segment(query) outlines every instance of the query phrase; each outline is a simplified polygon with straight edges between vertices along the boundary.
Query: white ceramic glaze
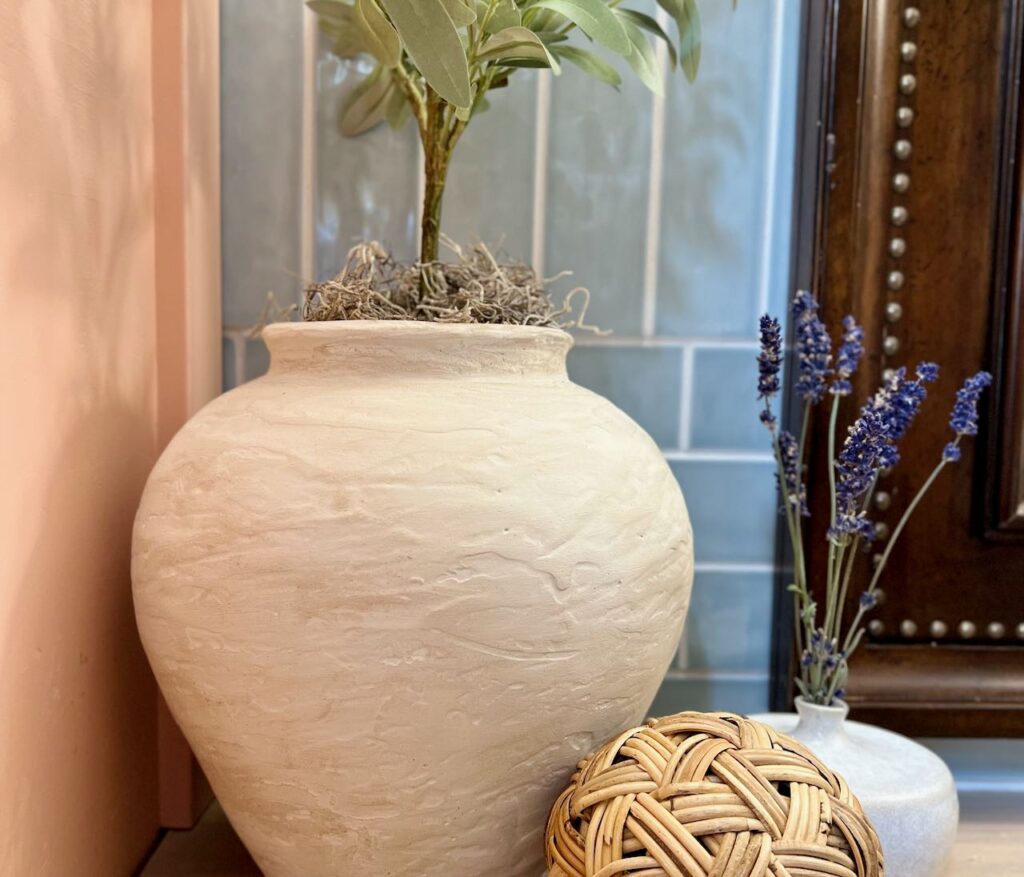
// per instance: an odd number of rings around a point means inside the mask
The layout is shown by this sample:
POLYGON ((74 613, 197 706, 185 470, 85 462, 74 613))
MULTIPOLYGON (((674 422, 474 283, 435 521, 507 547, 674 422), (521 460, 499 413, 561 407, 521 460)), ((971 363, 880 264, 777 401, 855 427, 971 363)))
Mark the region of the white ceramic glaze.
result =
POLYGON ((873 726, 848 720, 849 706, 818 706, 797 698, 797 714, 774 713, 753 717, 802 742, 833 770, 846 779, 878 833, 885 859, 885 873, 891 877, 936 877, 942 873, 955 840, 959 808, 953 777, 944 762, 928 749, 905 737, 873 726))
POLYGON ((267 877, 324 877, 355 873, 413 877, 532 877, 542 871, 542 836, 548 809, 580 757, 615 733, 643 719, 677 645, 688 605, 693 566, 692 532, 680 490, 652 439, 608 401, 569 382, 564 365, 571 337, 551 329, 390 322, 274 325, 264 332, 273 357, 270 373, 208 404, 172 441, 150 477, 136 521, 133 566, 136 611, 144 645, 173 713, 187 735, 235 827, 267 877))

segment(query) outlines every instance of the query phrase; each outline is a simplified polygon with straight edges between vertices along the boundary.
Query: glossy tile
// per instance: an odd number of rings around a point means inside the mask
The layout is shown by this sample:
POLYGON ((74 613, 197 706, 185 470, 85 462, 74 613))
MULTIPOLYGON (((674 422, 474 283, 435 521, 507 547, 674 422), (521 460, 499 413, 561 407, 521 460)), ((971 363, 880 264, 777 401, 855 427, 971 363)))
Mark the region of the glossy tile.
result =
POLYGON ((778 505, 774 475, 774 464, 769 460, 762 462, 695 460, 676 461, 669 462, 682 487, 693 526, 697 561, 729 563, 770 563, 774 562, 776 517, 778 505))
POLYGON ((676 348, 636 347, 622 347, 607 345, 575 346, 568 355, 569 374, 573 381, 608 398, 640 424, 662 448, 675 447, 678 442, 682 371, 681 351, 676 348))
POLYGON ((764 403, 758 401, 756 388, 757 372, 756 360, 757 348, 697 348, 693 355, 690 431, 687 447, 704 450, 729 450, 770 451, 769 434, 758 417, 764 403))
POLYGON ((773 592, 773 572, 721 572, 697 571, 681 649, 684 657, 681 667, 687 670, 707 670, 768 672, 771 644, 771 627, 773 592))
POLYGON ((778 48, 772 38, 779 14, 782 31, 796 21, 798 3, 710 3, 702 5, 704 43, 700 73, 693 85, 680 78, 672 79, 668 99, 656 325, 658 333, 667 336, 754 337, 758 313, 770 299, 772 284, 785 283, 792 176, 793 131, 791 106, 795 95, 795 71, 789 63, 772 75, 778 48))
POLYGON ((329 53, 322 43, 316 65, 317 108, 316 155, 316 279, 325 279, 338 273, 350 248, 361 239, 379 241, 399 259, 413 259, 418 251, 419 146, 417 132, 411 118, 397 131, 384 124, 356 138, 343 137, 338 130, 338 114, 348 93, 373 66, 366 60, 340 60, 329 53))
POLYGON ((649 711, 650 716, 663 716, 682 711, 727 711, 745 715, 768 710, 768 677, 752 674, 689 676, 670 673, 666 678, 649 711))
POLYGON ((302 118, 302 4, 291 0, 264 0, 258 4, 245 0, 221 0, 221 87, 223 319, 227 325, 250 325, 260 313, 269 290, 281 299, 292 300, 300 289, 300 158, 302 118))
POLYGON ((490 109, 474 118, 456 149, 445 196, 445 208, 442 224, 445 233, 462 246, 482 241, 494 250, 501 250, 511 259, 530 263, 533 221, 533 186, 535 145, 537 73, 526 69, 513 76, 508 87, 492 93, 490 109))
MULTIPOLYGON (((633 336, 641 333, 646 225, 650 168, 652 95, 623 62, 613 62, 623 75, 623 85, 618 92, 569 65, 553 82, 549 134, 545 273, 551 275, 564 269, 574 272, 562 289, 581 284, 592 292, 589 321, 604 328, 633 336)), ((636 4, 642 10, 653 14, 653 2, 636 4)))

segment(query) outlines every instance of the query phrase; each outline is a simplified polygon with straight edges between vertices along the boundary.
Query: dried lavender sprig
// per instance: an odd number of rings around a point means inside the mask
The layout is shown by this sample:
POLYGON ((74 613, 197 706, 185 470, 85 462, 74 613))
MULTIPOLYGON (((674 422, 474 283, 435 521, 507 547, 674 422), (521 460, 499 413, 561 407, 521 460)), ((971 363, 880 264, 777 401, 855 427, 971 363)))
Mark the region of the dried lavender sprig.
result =
POLYGON ((871 540, 874 532, 859 502, 873 487, 881 470, 895 465, 899 459, 898 443, 905 435, 927 395, 926 385, 938 377, 938 365, 923 361, 916 368, 914 378, 908 378, 905 367, 896 371, 862 409, 860 416, 850 429, 842 450, 835 464, 837 480, 835 490, 834 517, 828 536, 834 541, 841 542, 845 536, 854 535, 871 540))
POLYGON ((766 313, 760 319, 760 352, 758 356, 758 399, 765 403, 760 416, 761 422, 772 431, 775 427, 776 419, 771 409, 771 402, 779 392, 781 387, 779 375, 782 363, 782 336, 780 322, 766 313))
POLYGON ((945 447, 939 461, 905 510, 891 536, 860 602, 860 606, 847 635, 844 651, 851 653, 855 647, 854 642, 859 643, 858 629, 864 613, 875 604, 865 606, 869 599, 876 596, 879 579, 893 549, 914 511, 945 466, 960 459, 959 443, 964 435, 977 435, 978 410, 977 406, 982 392, 991 384, 992 378, 988 372, 982 371, 966 380, 957 397, 949 423, 956 433, 956 438, 945 447), (950 453, 951 447, 955 453, 950 453))
POLYGON ((810 513, 807 504, 806 488, 802 476, 802 462, 800 458, 800 449, 798 441, 789 431, 784 430, 779 433, 778 442, 780 454, 782 480, 777 476, 778 487, 785 503, 794 510, 794 514, 798 517, 808 517, 810 513))
POLYGON ((828 379, 831 375, 832 345, 827 329, 818 315, 819 305, 808 291, 799 291, 796 295, 792 308, 796 341, 796 349, 799 374, 796 384, 797 391, 806 402, 817 403, 824 397, 828 379))
POLYGON ((863 343, 864 333, 863 328, 857 324, 852 315, 848 315, 843 318, 842 324, 844 330, 842 342, 837 352, 836 359, 835 378, 829 390, 833 395, 849 395, 852 391, 852 385, 850 379, 857 370, 864 351, 863 343))
POLYGON ((978 430, 978 404, 981 394, 992 382, 992 375, 986 371, 981 371, 965 381, 963 386, 957 393, 956 400, 950 419, 950 426, 958 436, 971 435, 976 435, 978 430))

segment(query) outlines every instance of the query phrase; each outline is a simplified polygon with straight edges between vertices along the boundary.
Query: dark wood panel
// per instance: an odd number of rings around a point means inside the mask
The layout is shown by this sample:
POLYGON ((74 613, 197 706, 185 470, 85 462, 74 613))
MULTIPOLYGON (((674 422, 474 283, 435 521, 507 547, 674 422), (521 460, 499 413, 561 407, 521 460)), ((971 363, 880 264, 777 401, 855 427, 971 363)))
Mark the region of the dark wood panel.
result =
MULTIPOLYGON (((985 502, 987 534, 990 538, 1024 542, 1024 171, 1024 146, 1020 78, 1013 78, 1007 83, 1003 125, 1003 151, 998 204, 997 227, 999 235, 996 243, 991 344, 996 371, 989 417, 985 465, 985 502)), ((1010 69, 1021 70, 1021 39, 1010 39, 1010 69)), ((1015 23, 1018 35, 1022 22, 1015 23)))
MULTIPOLYGON (((851 312, 864 324, 870 353, 856 383, 856 398, 862 399, 877 386, 885 369, 934 359, 944 368, 902 450, 904 460, 879 487, 889 503, 872 509, 873 518, 891 529, 951 436, 947 423, 954 394, 964 378, 985 366, 1000 379, 985 407, 985 427, 977 442, 966 442, 962 462, 944 472, 893 552, 884 580, 885 599, 874 616, 882 626, 853 663, 849 694, 854 716, 916 734, 1024 735, 1024 640, 1015 636, 1024 618, 1024 547, 1013 539, 1022 485, 1021 330, 1021 201, 1018 169, 1021 23, 1019 0, 981 3, 963 0, 909 4, 903 0, 839 0, 835 52, 832 172, 817 260, 824 266, 816 290, 831 326, 851 312), (962 638, 958 625, 972 623, 975 635, 962 638), (945 636, 932 637, 932 622, 945 624, 945 636), (919 20, 907 17, 910 5, 920 7, 919 20)), ((816 523, 810 537, 812 580, 824 578, 827 484, 821 476, 809 486, 816 523)), ((825 425, 819 417, 812 430, 812 473, 825 474, 825 425)), ((860 569, 860 586, 866 584, 870 558, 860 569)))

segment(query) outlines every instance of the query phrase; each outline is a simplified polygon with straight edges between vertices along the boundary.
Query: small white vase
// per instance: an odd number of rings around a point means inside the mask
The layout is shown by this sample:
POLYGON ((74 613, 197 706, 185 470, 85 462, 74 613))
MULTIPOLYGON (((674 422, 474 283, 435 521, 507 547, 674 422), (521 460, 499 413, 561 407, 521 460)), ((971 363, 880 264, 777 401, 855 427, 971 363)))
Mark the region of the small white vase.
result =
POLYGON ((800 741, 832 769, 846 779, 878 833, 885 859, 885 873, 894 877, 937 877, 942 874, 955 840, 959 808, 953 777, 944 762, 928 749, 905 737, 870 725, 847 720, 848 705, 819 706, 798 697, 796 701, 797 714, 773 713, 753 717, 800 741))

